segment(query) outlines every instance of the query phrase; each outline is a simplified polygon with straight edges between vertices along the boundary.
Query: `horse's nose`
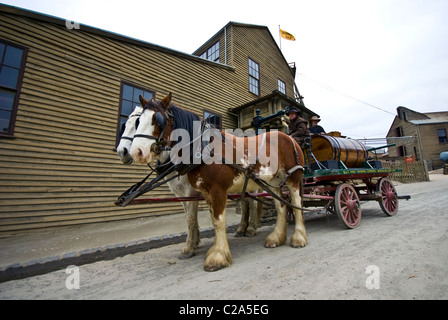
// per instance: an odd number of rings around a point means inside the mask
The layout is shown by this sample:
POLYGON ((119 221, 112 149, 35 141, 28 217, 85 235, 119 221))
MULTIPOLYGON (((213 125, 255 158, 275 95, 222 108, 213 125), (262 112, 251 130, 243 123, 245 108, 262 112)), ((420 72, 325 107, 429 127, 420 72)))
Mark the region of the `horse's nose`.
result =
POLYGON ((138 159, 141 159, 143 156, 143 151, 139 148, 137 151, 137 155, 138 159))
POLYGON ((123 156, 127 156, 129 153, 127 148, 123 148, 123 151, 122 149, 121 153, 123 156))
POLYGON ((140 163, 144 163, 145 159, 144 158, 144 153, 142 149, 138 148, 133 155, 134 160, 135 160, 140 163))
POLYGON ((145 148, 137 145, 133 145, 131 148, 130 153, 131 157, 136 161, 141 164, 144 164, 149 162, 149 156, 148 152, 145 152, 145 148))

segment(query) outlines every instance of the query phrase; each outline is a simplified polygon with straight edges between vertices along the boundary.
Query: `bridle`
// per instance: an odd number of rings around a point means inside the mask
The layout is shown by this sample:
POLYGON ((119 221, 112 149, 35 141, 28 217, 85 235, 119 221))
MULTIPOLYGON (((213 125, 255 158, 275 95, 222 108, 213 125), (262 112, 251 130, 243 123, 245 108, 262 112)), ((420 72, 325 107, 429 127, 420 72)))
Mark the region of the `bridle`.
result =
MULTIPOLYGON (((132 142, 134 140, 135 134, 133 137, 125 136, 121 136, 120 140, 121 139, 123 139, 128 140, 132 142)), ((130 115, 129 118, 138 117, 138 118, 143 114, 142 113, 138 114, 130 115)))
POLYGON ((144 138, 157 141, 151 145, 151 152, 159 154, 163 151, 170 151, 171 149, 170 147, 166 146, 167 142, 163 137, 170 117, 174 119, 173 115, 169 111, 165 111, 164 116, 161 111, 155 111, 155 120, 157 125, 162 129, 158 138, 152 135, 138 134, 134 135, 134 138, 144 138))

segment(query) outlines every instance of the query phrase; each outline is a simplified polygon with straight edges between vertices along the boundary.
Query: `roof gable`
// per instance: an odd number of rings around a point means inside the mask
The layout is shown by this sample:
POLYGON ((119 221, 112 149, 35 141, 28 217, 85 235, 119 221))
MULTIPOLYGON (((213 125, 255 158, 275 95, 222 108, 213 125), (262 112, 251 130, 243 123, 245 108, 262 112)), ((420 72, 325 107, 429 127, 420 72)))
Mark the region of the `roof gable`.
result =
POLYGON ((428 118, 424 119, 421 119, 409 120, 410 123, 416 124, 418 125, 431 124, 448 123, 448 111, 446 112, 438 112, 424 113, 424 115, 428 118))
POLYGON ((392 123, 386 136, 388 136, 391 134, 391 130, 397 125, 399 121, 405 121, 414 125, 428 125, 433 124, 448 123, 448 111, 441 112, 437 112, 421 113, 410 109, 405 107, 401 106, 397 108, 397 115, 394 119, 392 123))
MULTIPOLYGON (((268 27, 259 25, 241 23, 238 22, 231 21, 221 29, 202 45, 191 54, 196 55, 200 55, 204 51, 211 45, 218 41, 224 34, 231 31, 226 30, 232 30, 228 27, 252 28, 261 30, 266 31, 267 36, 268 40, 272 42, 279 54, 279 55, 289 69, 289 65, 273 36, 268 27)), ((230 44, 231 46, 234 44, 230 44)))
POLYGON ((424 113, 418 112, 402 106, 397 108, 397 112, 398 118, 411 123, 416 124, 428 124, 446 122, 448 121, 448 111, 444 112, 434 112, 424 113))

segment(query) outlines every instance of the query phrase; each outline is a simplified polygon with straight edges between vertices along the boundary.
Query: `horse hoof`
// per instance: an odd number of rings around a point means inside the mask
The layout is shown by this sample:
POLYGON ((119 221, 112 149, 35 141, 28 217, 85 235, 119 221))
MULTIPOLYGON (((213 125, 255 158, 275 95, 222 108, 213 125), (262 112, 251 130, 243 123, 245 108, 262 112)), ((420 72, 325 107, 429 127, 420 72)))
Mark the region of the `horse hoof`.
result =
POLYGON ((178 257, 179 260, 186 260, 191 258, 195 255, 194 254, 193 252, 189 253, 181 253, 178 257))
POLYGON ((230 263, 226 262, 224 262, 212 264, 206 262, 204 265, 204 270, 208 272, 214 272, 225 268, 230 266, 230 263))
POLYGON ((248 228, 246 231, 245 236, 248 237, 252 237, 256 236, 256 230, 252 228, 248 228))
POLYGON ((286 237, 282 237, 280 238, 272 234, 268 236, 265 241, 265 247, 268 248, 273 248, 281 246, 285 244, 286 242, 286 237))
POLYGON ((306 237, 302 236, 303 235, 295 236, 293 235, 290 240, 290 243, 291 247, 296 248, 301 248, 306 246, 307 242, 307 241, 306 237))
POLYGON ((296 248, 302 248, 306 246, 306 242, 305 244, 299 243, 295 243, 291 242, 290 245, 291 247, 296 248))
POLYGON ((284 245, 284 243, 279 242, 275 241, 267 240, 265 242, 265 247, 268 248, 274 248, 284 245))
POLYGON ((277 243, 269 241, 266 241, 265 243, 265 247, 268 248, 275 248, 279 246, 277 243))
POLYGON ((204 265, 204 271, 210 272, 214 272, 222 269, 228 267, 226 266, 208 266, 204 265))
POLYGON ((179 256, 176 257, 180 260, 186 260, 192 258, 194 255, 194 250, 182 250, 179 256))
POLYGON ((211 250, 207 253, 207 257, 204 264, 204 270, 213 272, 230 266, 231 264, 232 259, 230 253, 230 252, 211 250))

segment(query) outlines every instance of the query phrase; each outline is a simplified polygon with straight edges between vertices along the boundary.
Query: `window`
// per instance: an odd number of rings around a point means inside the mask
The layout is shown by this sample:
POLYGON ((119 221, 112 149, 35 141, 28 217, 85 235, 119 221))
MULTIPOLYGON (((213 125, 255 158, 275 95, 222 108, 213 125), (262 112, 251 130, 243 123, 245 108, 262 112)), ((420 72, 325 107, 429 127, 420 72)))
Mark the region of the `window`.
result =
POLYGON ((249 91, 257 95, 260 95, 260 87, 259 82, 260 78, 259 71, 259 64, 249 58, 248 68, 249 70, 249 91))
POLYGON ((215 62, 219 62, 219 41, 218 41, 201 55, 199 56, 202 58, 210 60, 215 62))
POLYGON ((206 110, 204 110, 203 117, 204 115, 204 120, 212 125, 216 128, 221 130, 222 128, 222 116, 211 112, 206 110))
POLYGON ((440 145, 441 144, 448 143, 447 136, 447 134, 446 129, 437 129, 437 133, 440 145))
POLYGON ((406 150, 405 146, 400 146, 396 148, 397 152, 397 156, 399 157, 403 157, 406 156, 406 150))
POLYGON ((285 82, 281 81, 283 80, 278 79, 278 91, 286 95, 286 86, 285 82))
POLYGON ((27 49, 24 47, 0 40, 0 135, 5 136, 13 136, 15 121, 24 71, 27 53, 27 49))
POLYGON ((150 100, 155 94, 154 92, 128 83, 122 82, 120 100, 120 106, 118 126, 117 133, 117 145, 124 129, 124 126, 129 116, 132 112, 136 106, 140 106, 139 95, 142 95, 146 100, 150 100))
POLYGON ((400 126, 396 128, 395 129, 395 137, 402 137, 403 135, 403 130, 401 126, 400 126))

